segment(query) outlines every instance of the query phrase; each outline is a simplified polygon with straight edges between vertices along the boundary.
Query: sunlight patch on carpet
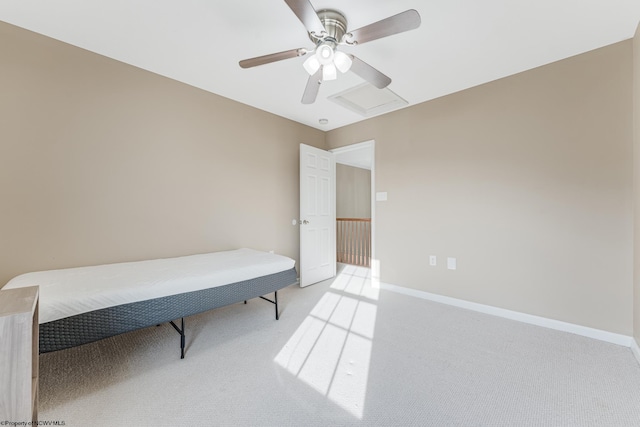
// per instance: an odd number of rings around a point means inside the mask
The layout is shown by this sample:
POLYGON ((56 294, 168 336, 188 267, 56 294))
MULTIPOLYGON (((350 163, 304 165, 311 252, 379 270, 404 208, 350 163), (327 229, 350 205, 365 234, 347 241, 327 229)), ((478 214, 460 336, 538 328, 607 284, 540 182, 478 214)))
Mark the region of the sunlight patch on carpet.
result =
POLYGON ((377 308, 376 303, 380 291, 372 286, 370 269, 346 265, 333 281, 331 288, 318 302, 278 354, 274 361, 293 375, 359 419, 363 417, 377 308))

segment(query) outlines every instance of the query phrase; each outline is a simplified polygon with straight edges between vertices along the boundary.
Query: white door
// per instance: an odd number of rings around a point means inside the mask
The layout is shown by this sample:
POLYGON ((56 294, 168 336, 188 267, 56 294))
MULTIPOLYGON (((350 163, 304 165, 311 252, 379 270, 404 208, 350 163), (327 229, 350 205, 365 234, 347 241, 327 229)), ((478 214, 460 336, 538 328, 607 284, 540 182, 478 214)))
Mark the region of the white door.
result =
POLYGON ((300 143, 300 286, 304 287, 330 278, 335 276, 336 262, 336 246, 335 171, 335 158, 333 153, 309 146, 300 143))

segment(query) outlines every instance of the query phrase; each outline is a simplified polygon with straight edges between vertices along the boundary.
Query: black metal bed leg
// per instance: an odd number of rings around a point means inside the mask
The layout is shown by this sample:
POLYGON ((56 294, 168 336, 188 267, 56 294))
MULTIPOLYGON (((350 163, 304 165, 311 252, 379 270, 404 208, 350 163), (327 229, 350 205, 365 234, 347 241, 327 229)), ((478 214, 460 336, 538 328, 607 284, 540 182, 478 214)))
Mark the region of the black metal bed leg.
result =
POLYGON ((181 339, 180 338, 181 354, 181 359, 184 359, 185 339, 184 318, 181 318, 181 326, 180 328, 172 321, 169 322, 173 327, 180 335, 181 339))
POLYGON ((180 335, 181 335, 181 359, 184 359, 185 340, 184 325, 184 318, 181 318, 181 329, 182 331, 180 335))
POLYGON ((277 291, 274 291, 274 300, 269 299, 263 296, 259 296, 259 298, 260 298, 271 303, 275 305, 275 310, 276 320, 279 320, 278 301, 277 295, 277 291))

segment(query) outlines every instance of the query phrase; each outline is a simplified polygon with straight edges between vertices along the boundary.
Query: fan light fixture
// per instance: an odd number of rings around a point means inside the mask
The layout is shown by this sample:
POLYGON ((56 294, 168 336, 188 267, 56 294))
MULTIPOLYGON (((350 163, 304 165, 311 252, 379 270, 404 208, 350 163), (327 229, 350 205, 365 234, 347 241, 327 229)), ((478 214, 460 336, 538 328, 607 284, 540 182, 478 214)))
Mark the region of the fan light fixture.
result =
POLYGON ((312 76, 322 67, 322 78, 324 81, 329 80, 335 80, 337 77, 337 69, 342 73, 346 73, 350 68, 352 64, 351 58, 345 53, 335 50, 330 44, 325 42, 318 45, 314 54, 309 57, 303 64, 303 66, 309 75, 312 76))

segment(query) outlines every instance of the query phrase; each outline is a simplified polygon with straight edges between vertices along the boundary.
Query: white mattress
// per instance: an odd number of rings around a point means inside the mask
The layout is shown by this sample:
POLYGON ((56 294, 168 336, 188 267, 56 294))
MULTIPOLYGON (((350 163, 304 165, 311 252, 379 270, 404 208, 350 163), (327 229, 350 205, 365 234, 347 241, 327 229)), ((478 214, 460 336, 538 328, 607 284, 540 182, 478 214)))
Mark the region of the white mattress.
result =
POLYGON ((18 276, 9 281, 2 289, 39 285, 39 323, 44 323, 83 313, 114 306, 235 283, 288 270, 294 267, 295 261, 284 256, 244 248, 236 250, 172 258, 45 271, 29 273, 18 276))

